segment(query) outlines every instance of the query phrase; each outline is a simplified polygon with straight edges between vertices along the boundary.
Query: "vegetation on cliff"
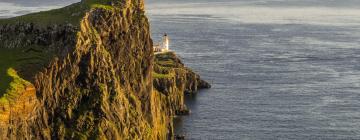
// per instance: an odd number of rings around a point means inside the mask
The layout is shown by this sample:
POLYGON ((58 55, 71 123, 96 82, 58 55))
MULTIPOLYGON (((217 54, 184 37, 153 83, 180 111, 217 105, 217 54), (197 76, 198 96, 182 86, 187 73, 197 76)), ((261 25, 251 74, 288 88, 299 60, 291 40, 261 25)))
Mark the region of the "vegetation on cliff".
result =
POLYGON ((205 81, 201 79, 199 75, 195 73, 190 69, 186 67, 176 55, 174 52, 167 52, 165 53, 156 54, 154 59, 153 80, 153 85, 155 89, 160 93, 166 96, 169 102, 167 103, 170 108, 172 108, 170 114, 175 115, 183 115, 183 112, 187 112, 188 110, 184 103, 184 93, 193 94, 197 93, 199 89, 209 88, 212 86, 205 81))
POLYGON ((7 71, 6 75, 11 78, 8 85, 7 90, 4 94, 0 96, 0 104, 8 104, 9 102, 13 102, 17 97, 18 95, 19 97, 19 92, 20 92, 25 89, 25 91, 27 87, 31 87, 32 86, 31 83, 21 78, 13 68, 9 68, 7 71))
MULTIPOLYGON (((184 88, 182 88, 185 93, 192 94, 196 93, 199 89, 210 88, 211 88, 211 85, 207 82, 201 79, 199 75, 195 73, 190 69, 186 67, 176 55, 174 52, 168 52, 166 53, 162 53, 155 55, 154 63, 154 76, 155 82, 153 83, 158 83, 158 80, 170 79, 174 79, 175 82, 178 82, 183 83, 184 88)), ((153 85, 159 89, 160 89, 164 82, 160 82, 159 85, 153 85)), ((164 86, 167 87, 175 87, 173 86, 164 86)), ((180 84, 175 84, 178 85, 180 84)))
MULTIPOLYGON (((33 23, 40 26, 44 27, 55 24, 71 24, 77 26, 79 25, 81 20, 85 15, 88 12, 92 9, 97 8, 113 9, 114 7, 110 5, 108 5, 112 2, 120 2, 117 0, 83 0, 83 1, 67 6, 63 8, 40 12, 16 17, 7 19, 0 19, 0 24, 15 24, 19 22, 33 23)), ((117 5, 120 6, 120 4, 117 5)))
POLYGON ((0 139, 155 139, 163 139, 174 138, 172 117, 187 108, 184 104, 184 93, 194 93, 200 88, 211 87, 196 74, 184 66, 174 53, 168 53, 154 56, 148 21, 144 13, 144 2, 140 0, 85 0, 64 8, 17 17, 0 21, 0 56, 4 57, 0 62, 1 82, 7 83, 0 87, 6 91, 1 100, 5 99, 0 106, 0 139))

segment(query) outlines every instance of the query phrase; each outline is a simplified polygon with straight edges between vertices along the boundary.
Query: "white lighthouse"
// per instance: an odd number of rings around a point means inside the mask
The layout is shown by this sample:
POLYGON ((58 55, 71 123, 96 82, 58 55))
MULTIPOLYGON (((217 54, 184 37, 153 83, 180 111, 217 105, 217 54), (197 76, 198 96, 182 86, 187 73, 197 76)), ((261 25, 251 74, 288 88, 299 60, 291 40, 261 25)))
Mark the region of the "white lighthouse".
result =
POLYGON ((169 38, 167 34, 165 33, 163 37, 163 40, 162 45, 163 51, 169 51, 169 38))
POLYGON ((168 35, 165 33, 163 37, 161 42, 159 43, 155 43, 153 47, 154 48, 154 52, 156 53, 167 52, 169 51, 169 43, 170 43, 168 35))

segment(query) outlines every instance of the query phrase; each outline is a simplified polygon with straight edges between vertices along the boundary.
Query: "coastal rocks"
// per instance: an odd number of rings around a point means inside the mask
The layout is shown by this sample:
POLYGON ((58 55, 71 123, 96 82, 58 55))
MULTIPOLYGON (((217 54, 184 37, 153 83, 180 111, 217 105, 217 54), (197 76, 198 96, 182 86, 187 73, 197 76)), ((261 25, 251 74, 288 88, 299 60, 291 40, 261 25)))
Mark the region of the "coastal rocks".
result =
POLYGON ((195 94, 201 89, 211 88, 211 85, 205 81, 201 79, 199 75, 195 73, 190 69, 186 67, 176 55, 174 52, 169 52, 165 53, 156 54, 155 56, 154 73, 153 71, 154 78, 153 83, 156 90, 163 94, 167 96, 170 100, 169 105, 172 109, 170 110, 176 111, 171 113, 173 115, 178 115, 178 116, 191 114, 190 112, 186 107, 184 103, 184 94, 195 94))
POLYGON ((175 135, 175 140, 185 140, 185 136, 183 135, 175 135))
MULTIPOLYGON (((186 93, 188 94, 192 94, 197 93, 200 89, 204 89, 211 88, 211 85, 207 82, 201 79, 199 75, 195 73, 190 69, 186 67, 176 55, 174 52, 168 52, 166 53, 162 53, 155 55, 155 59, 154 72, 158 74, 163 75, 163 77, 157 78, 154 80, 160 80, 164 81, 164 79, 175 78, 175 82, 177 87, 182 90, 186 93)), ((168 87, 165 82, 159 82, 155 81, 154 85, 158 90, 162 91, 166 91, 169 89, 164 89, 164 87, 168 87), (155 84, 158 83, 162 83, 162 85, 160 84, 155 84)))
MULTIPOLYGON (((1 26, 0 39, 1 45, 10 48, 24 48, 28 51, 39 51, 52 54, 51 59, 46 67, 32 73, 29 77, 36 77, 30 80, 36 88, 24 88, 32 93, 21 92, 20 100, 16 100, 15 104, 26 104, 24 109, 16 109, 17 119, 6 119, 2 120, 0 139, 174 139, 173 116, 189 114, 184 103, 184 93, 196 93, 200 88, 211 87, 196 74, 184 66, 174 53, 168 53, 154 56, 148 20, 144 13, 144 2, 140 0, 118 0, 117 3, 124 3, 123 7, 95 8, 85 14, 78 27, 70 25, 55 25, 43 28, 27 23, 1 26), (31 48, 34 46, 43 46, 41 50, 31 48)), ((16 107, 4 106, 3 115, 9 115, 16 107)))
POLYGON ((180 110, 176 110, 175 113, 176 116, 185 116, 190 114, 190 110, 186 108, 187 109, 180 110))

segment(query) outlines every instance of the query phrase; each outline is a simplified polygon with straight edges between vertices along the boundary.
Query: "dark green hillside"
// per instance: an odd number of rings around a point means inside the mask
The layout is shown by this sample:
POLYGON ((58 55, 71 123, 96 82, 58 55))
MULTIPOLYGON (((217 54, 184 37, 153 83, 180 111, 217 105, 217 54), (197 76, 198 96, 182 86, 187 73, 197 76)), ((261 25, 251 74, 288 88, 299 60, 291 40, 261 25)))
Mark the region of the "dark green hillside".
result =
POLYGON ((7 19, 0 19, 0 25, 3 24, 13 24, 19 22, 23 22, 34 23, 41 26, 45 27, 49 25, 56 24, 66 24, 79 25, 81 18, 85 16, 83 15, 92 8, 98 7, 105 8, 112 8, 112 6, 110 6, 106 5, 112 1, 113 0, 87 0, 85 1, 73 4, 63 8, 40 12, 21 16, 7 19))
POLYGON ((11 48, 13 49, 5 48, 0 48, 0 101, 6 101, 9 96, 16 96, 14 90, 18 90, 18 88, 24 87, 24 84, 28 84, 27 80, 32 80, 33 77, 30 77, 42 68, 45 67, 52 57, 51 53, 43 53, 38 47, 34 47, 30 48, 26 47, 27 48, 11 48))

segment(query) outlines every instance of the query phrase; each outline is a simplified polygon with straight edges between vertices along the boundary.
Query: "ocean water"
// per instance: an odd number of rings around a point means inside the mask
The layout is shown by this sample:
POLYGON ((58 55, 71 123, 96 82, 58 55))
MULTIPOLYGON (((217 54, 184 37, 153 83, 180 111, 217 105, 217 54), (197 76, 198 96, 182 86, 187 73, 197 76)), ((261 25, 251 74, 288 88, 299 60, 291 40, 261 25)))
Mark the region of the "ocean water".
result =
MULTIPOLYGON (((343 139, 360 139, 360 1, 356 0, 203 0, 148 0, 146 6, 151 25, 154 40, 159 41, 163 33, 168 33, 171 39, 171 47, 183 60, 185 64, 197 72, 213 85, 212 89, 202 91, 194 96, 188 96, 186 103, 191 110, 191 115, 176 119, 176 133, 185 135, 187 139, 202 140, 212 139, 235 140, 242 139, 246 140, 311 139, 338 140, 343 139)), ((25 8, 35 11, 69 3, 49 0, 41 5, 35 4, 37 0, 23 1, 1 1, 0 6, 0 17, 14 16, 25 13, 16 13, 25 8), (4 3, 15 6, 4 13, 4 3)))
POLYGON ((188 66, 192 68, 213 85, 212 89, 203 91, 192 97, 187 97, 187 105, 192 111, 190 116, 186 116, 176 120, 176 133, 185 135, 189 139, 199 140, 212 139, 235 140, 242 139, 248 140, 295 139, 299 140, 310 139, 360 139, 360 6, 360 1, 356 0, 235 0, 217 1, 213 0, 181 1, 154 1, 148 1, 147 7, 152 27, 153 37, 156 41, 166 31, 172 40, 171 49, 177 52, 188 66))

